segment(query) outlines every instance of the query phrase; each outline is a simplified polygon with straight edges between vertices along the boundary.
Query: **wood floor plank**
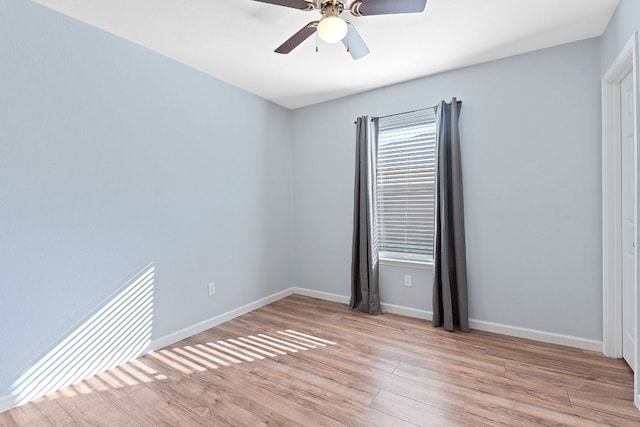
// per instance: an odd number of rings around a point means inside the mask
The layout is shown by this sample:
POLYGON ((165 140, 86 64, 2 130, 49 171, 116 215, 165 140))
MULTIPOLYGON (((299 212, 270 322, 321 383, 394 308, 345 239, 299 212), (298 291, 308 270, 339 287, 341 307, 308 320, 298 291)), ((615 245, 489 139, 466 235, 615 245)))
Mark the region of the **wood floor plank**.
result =
POLYGON ((474 390, 491 394, 498 393, 510 397, 518 398, 529 401, 534 401, 541 405, 560 407, 570 407, 571 405, 566 389, 549 385, 541 389, 538 384, 516 381, 499 374, 487 374, 481 371, 454 367, 448 364, 433 364, 420 367, 402 363, 398 367, 394 374, 419 382, 426 382, 433 384, 439 382, 442 388, 462 386, 466 389, 474 390))
POLYGON ((51 426, 55 425, 50 422, 41 416, 41 412, 37 410, 36 405, 25 405, 15 409, 11 414, 12 419, 15 425, 28 427, 51 426))
POLYGON ((43 422, 39 425, 66 426, 74 423, 73 419, 60 405, 55 399, 48 399, 46 396, 35 401, 33 406, 37 409, 40 416, 43 422))
POLYGON ((517 381, 548 384, 555 387, 573 390, 577 392, 594 393, 604 396, 612 396, 624 400, 630 400, 633 395, 633 384, 627 380, 625 383, 610 383, 598 381, 594 379, 586 379, 565 373, 548 370, 541 366, 537 366, 514 361, 510 361, 506 363, 506 369, 505 376, 517 381))
POLYGON ((631 370, 620 360, 609 359, 598 353, 479 331, 449 333, 423 320, 388 314, 372 316, 350 310, 346 305, 295 295, 286 298, 15 409, 0 414, 1 426, 139 426, 166 425, 205 426, 301 425, 392 426, 434 425, 439 426, 543 426, 640 425, 640 413, 633 404, 633 380, 631 370))
POLYGON ((376 387, 423 402, 442 407, 444 409, 461 410, 463 395, 450 392, 438 393, 441 383, 434 387, 427 387, 423 384, 388 372, 363 369, 358 359, 344 359, 340 360, 328 353, 309 353, 298 357, 301 361, 332 376, 337 381, 342 381, 354 387, 376 387))
MULTIPOLYGON (((163 425, 184 426, 205 425, 206 419, 200 416, 197 412, 182 406, 186 400, 178 400, 167 398, 166 395, 158 391, 153 387, 142 387, 132 392, 129 396, 119 399, 116 404, 119 409, 127 415, 128 425, 163 425)), ((123 425, 121 424, 110 424, 113 425, 123 425)))
POLYGON ((419 426, 449 425, 453 425, 461 422, 460 416, 463 414, 441 409, 440 407, 432 406, 382 389, 370 406, 385 413, 419 426))
POLYGON ((601 422, 595 421, 579 414, 553 410, 546 406, 533 404, 526 401, 522 401, 487 393, 476 392, 465 400, 464 413, 473 415, 480 419, 484 419, 492 423, 508 426, 564 426, 589 427, 602 426, 601 422))
POLYGON ((264 426, 273 414, 269 413, 265 415, 257 411, 252 412, 248 411, 225 398, 225 394, 209 386, 207 382, 196 376, 185 376, 180 381, 162 382, 154 383, 152 386, 172 400, 178 402, 185 408, 197 415, 208 424, 215 425, 227 425, 231 426, 252 424, 264 426))
POLYGON ((16 410, 18 408, 16 408, 11 411, 5 411, 7 412, 0 413, 0 426, 7 427, 16 427, 17 425, 14 419, 13 414, 16 410))
POLYGON ((98 392, 90 392, 86 394, 76 393, 65 396, 64 393, 60 393, 61 397, 56 400, 60 405, 72 418, 77 423, 84 426, 92 426, 107 427, 116 425, 123 426, 137 425, 131 417, 98 392))
POLYGON ((632 398, 622 399, 598 393, 588 393, 569 391, 569 397, 573 406, 576 407, 589 409, 600 413, 605 414, 605 418, 612 419, 616 419, 618 423, 634 422, 638 426, 638 411, 633 405, 632 398))
POLYGON ((329 390, 334 394, 345 401, 349 401, 361 405, 368 406, 375 398, 380 389, 365 384, 361 385, 356 385, 352 382, 348 382, 334 376, 328 375, 325 370, 319 369, 300 359, 292 357, 288 359, 282 360, 278 359, 264 363, 261 367, 268 369, 275 375, 281 375, 290 377, 294 381, 301 383, 305 383, 311 386, 315 389, 324 390, 329 390))

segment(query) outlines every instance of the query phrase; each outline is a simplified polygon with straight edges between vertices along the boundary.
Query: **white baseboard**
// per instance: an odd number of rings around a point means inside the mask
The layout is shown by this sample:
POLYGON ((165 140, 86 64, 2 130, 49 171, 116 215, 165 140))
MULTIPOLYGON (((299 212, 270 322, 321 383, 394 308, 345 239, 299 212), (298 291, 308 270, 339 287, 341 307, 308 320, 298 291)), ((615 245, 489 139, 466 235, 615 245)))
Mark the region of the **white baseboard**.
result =
MULTIPOLYGON (((339 303, 349 304, 350 300, 348 296, 330 293, 305 288, 293 287, 291 292, 298 295, 306 296, 339 303)), ((424 310, 417 309, 391 304, 381 303, 381 307, 384 312, 408 316, 422 319, 431 320, 432 318, 432 313, 424 310)))
POLYGON ((292 294, 293 292, 292 287, 252 302, 240 307, 208 319, 160 338, 152 340, 145 352, 151 352, 172 344, 181 340, 199 333, 240 316, 267 305, 292 294))
POLYGON ((397 305, 385 303, 381 303, 381 308, 383 312, 401 315, 422 319, 426 320, 431 321, 433 317, 433 313, 429 311, 418 309, 397 305))
POLYGON ((336 294, 319 291, 310 289, 297 287, 293 287, 291 290, 293 294, 311 297, 334 302, 349 304, 350 300, 350 297, 343 295, 336 294))
MULTIPOLYGON (((543 331, 495 323, 470 318, 469 322, 472 329, 485 331, 548 343, 562 345, 582 349, 602 352, 602 342, 600 341, 543 331)), ((381 307, 384 312, 408 316, 432 321, 433 316, 432 312, 393 304, 381 303, 381 307)), ((350 297, 346 296, 297 287, 293 287, 292 293, 342 303, 349 303, 350 297)))
POLYGON ((562 345, 582 349, 602 352, 603 347, 601 341, 593 340, 584 338, 561 334, 507 325, 473 319, 470 319, 470 328, 490 332, 522 338, 548 343, 562 345))

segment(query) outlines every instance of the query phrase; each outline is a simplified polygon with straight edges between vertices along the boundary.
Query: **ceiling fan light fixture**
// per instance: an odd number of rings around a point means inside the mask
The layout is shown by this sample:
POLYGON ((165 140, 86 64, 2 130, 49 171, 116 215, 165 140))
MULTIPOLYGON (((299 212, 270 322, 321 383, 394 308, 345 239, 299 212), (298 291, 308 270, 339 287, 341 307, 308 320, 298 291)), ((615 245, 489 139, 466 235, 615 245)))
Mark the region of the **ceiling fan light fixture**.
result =
POLYGON ((337 16, 333 15, 330 15, 323 18, 318 24, 317 28, 318 36, 324 41, 328 43, 336 43, 342 40, 346 35, 348 31, 348 24, 344 20, 337 16))

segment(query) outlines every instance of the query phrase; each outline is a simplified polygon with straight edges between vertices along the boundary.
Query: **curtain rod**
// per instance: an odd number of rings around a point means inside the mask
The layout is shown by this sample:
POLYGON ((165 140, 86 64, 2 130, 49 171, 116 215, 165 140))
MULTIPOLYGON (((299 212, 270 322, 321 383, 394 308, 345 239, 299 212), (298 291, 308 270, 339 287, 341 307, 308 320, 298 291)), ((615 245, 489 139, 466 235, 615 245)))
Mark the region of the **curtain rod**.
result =
MULTIPOLYGON (((423 108, 412 110, 410 111, 397 113, 383 116, 379 116, 378 118, 386 118, 404 114, 408 114, 421 111, 437 108, 438 105, 434 105, 436 106, 423 108)), ((453 100, 454 98, 456 101, 461 103, 463 101, 457 100, 454 96, 453 100)), ((354 124, 357 124, 357 121, 354 121, 354 124)))
POLYGON ((437 106, 432 106, 434 107, 429 107, 412 110, 410 111, 397 113, 383 116, 379 116, 378 118, 386 118, 404 114, 410 114, 416 112, 423 111, 435 108, 437 106))
MULTIPOLYGON (((404 114, 408 114, 416 112, 423 111, 435 108, 437 107, 435 106, 431 107, 427 107, 413 110, 410 111, 397 113, 383 116, 376 117, 379 118, 386 118, 404 114)), ((357 121, 354 121, 354 124, 357 124, 357 121)))

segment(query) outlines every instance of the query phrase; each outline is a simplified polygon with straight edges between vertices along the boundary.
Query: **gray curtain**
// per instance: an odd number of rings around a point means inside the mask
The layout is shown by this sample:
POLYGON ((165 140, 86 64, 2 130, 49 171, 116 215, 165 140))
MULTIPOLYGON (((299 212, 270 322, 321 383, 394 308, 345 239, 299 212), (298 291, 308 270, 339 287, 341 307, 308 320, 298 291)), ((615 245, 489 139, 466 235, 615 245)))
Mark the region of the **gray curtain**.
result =
POLYGON ((460 140, 458 124, 462 102, 453 98, 451 103, 442 102, 437 106, 436 167, 436 224, 434 254, 433 319, 433 326, 442 326, 448 331, 453 331, 455 326, 464 331, 469 331, 465 236, 460 140))
POLYGON ((351 281, 351 295, 350 306, 363 312, 376 315, 381 314, 379 291, 379 273, 377 235, 376 196, 376 173, 377 151, 378 119, 364 116, 357 119, 355 175, 354 196, 351 281))

